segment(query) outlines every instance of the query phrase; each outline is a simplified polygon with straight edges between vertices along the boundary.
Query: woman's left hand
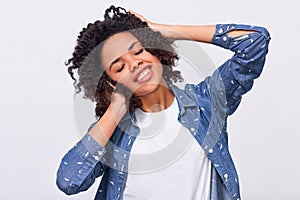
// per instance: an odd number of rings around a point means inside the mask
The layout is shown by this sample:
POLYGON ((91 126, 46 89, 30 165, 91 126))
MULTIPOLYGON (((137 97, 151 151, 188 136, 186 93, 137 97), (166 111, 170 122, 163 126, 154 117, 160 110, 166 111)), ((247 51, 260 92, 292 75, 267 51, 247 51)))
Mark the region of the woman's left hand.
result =
POLYGON ((131 10, 128 10, 128 12, 134 15, 141 20, 147 23, 150 28, 153 29, 158 28, 155 26, 159 25, 148 20, 143 16, 142 15, 131 10))
POLYGON ((174 32, 173 27, 170 25, 155 23, 148 20, 143 16, 142 15, 131 10, 128 11, 128 12, 134 15, 138 18, 147 23, 149 27, 155 31, 159 31, 163 36, 169 39, 174 41, 176 39, 176 35, 179 33, 174 32))

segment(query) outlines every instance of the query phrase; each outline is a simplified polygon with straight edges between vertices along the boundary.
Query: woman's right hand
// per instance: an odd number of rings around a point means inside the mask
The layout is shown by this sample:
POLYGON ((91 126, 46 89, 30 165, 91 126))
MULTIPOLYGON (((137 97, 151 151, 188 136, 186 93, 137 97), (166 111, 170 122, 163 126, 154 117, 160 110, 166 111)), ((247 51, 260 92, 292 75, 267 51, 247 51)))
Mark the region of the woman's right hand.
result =
POLYGON ((109 82, 107 83, 114 89, 111 96, 111 103, 109 107, 108 108, 112 113, 115 118, 115 121, 118 122, 119 122, 126 112, 128 107, 126 99, 124 95, 116 91, 116 86, 113 85, 109 82))
POLYGON ((113 134, 115 129, 122 118, 125 114, 127 110, 127 103, 126 99, 124 95, 116 91, 117 90, 115 86, 108 82, 109 85, 114 89, 111 95, 110 94, 111 102, 108 108, 104 114, 99 120, 97 124, 90 130, 89 134, 98 142, 100 146, 105 147, 110 138, 113 134))
POLYGON ((108 109, 111 109, 112 112, 116 122, 119 122, 121 119, 125 114, 127 110, 126 99, 124 95, 117 92, 113 92, 111 98, 111 103, 108 109))

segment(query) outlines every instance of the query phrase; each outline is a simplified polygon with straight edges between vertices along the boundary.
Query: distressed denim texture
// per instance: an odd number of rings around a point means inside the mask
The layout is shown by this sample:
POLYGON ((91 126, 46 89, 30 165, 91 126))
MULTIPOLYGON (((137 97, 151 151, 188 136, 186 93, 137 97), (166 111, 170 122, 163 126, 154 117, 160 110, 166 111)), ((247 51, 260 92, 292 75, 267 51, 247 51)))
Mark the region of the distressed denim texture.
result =
MULTIPOLYGON (((260 76, 264 65, 270 39, 270 35, 265 28, 256 26, 233 24, 218 24, 213 39, 213 44, 230 50, 235 53, 232 57, 219 67, 215 71, 211 76, 207 77, 198 84, 187 84, 184 89, 180 89, 174 85, 169 85, 178 101, 179 113, 178 118, 179 122, 189 130, 204 150, 212 165, 211 194, 211 199, 218 200, 223 200, 232 199, 237 200, 241 199, 240 194, 238 176, 228 148, 227 118, 236 110, 242 98, 242 95, 247 92, 252 88, 254 79, 260 76), (256 32, 240 36, 234 37, 230 37, 227 33, 233 30, 252 30, 256 32)), ((135 117, 133 113, 126 113, 111 137, 109 142, 105 147, 101 147, 88 133, 63 157, 57 173, 57 184, 60 189, 67 194, 75 194, 88 189, 94 182, 97 177, 102 179, 96 195, 94 199, 101 200, 115 200, 122 199, 126 178, 130 151, 136 137, 139 133, 139 129, 135 124, 135 117)), ((89 127, 88 131, 98 122, 96 121, 89 127)))

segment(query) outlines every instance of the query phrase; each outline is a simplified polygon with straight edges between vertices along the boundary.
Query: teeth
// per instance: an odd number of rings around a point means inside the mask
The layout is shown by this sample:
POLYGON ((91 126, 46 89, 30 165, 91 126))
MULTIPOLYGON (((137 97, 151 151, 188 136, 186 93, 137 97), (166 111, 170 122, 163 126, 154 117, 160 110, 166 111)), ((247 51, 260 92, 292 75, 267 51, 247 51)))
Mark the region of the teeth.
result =
POLYGON ((147 69, 145 70, 141 73, 137 79, 137 81, 138 81, 144 78, 150 71, 150 69, 147 69))

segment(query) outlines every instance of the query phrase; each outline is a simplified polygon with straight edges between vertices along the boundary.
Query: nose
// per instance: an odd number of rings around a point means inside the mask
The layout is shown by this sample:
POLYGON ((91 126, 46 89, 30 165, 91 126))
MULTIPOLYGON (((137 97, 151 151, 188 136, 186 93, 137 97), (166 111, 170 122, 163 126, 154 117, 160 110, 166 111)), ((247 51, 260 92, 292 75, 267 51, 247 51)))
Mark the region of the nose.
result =
POLYGON ((142 60, 132 57, 130 61, 129 68, 130 71, 133 72, 138 68, 140 68, 138 67, 142 64, 142 60))

